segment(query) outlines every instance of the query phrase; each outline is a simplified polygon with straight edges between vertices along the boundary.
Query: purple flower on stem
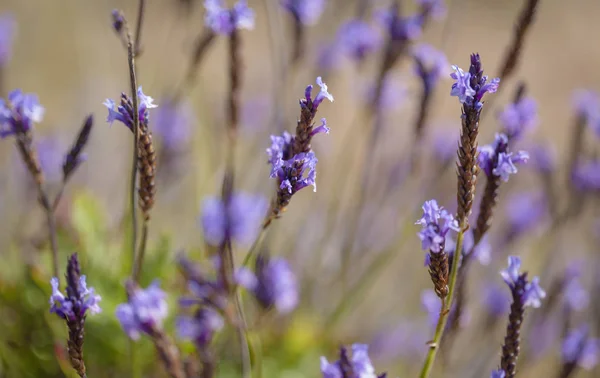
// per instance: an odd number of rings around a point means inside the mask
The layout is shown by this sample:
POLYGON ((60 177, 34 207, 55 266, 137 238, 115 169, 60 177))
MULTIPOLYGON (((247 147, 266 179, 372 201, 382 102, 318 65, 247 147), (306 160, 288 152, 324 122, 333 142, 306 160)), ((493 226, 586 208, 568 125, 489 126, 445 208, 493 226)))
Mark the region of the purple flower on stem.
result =
POLYGON ((506 374, 504 370, 500 369, 492 371, 490 378, 505 378, 506 374))
POLYGON ((88 288, 86 281, 86 275, 81 275, 76 283, 69 282, 67 289, 67 296, 65 297, 59 290, 59 282, 57 277, 51 278, 52 293, 50 300, 51 307, 50 312, 56 314, 63 319, 71 321, 85 317, 87 313, 94 314, 101 312, 99 305, 101 298, 92 287, 88 288))
POLYGON ((321 88, 314 100, 311 99, 311 94, 313 87, 312 85, 308 85, 305 91, 305 97, 306 103, 312 103, 312 107, 315 112, 323 100, 327 99, 331 102, 335 101, 333 97, 328 91, 328 86, 323 82, 321 77, 319 76, 316 80, 317 85, 321 88))
POLYGON ((498 116, 499 121, 503 126, 503 133, 507 135, 511 139, 519 139, 522 135, 535 127, 538 122, 538 113, 536 101, 532 97, 522 98, 519 102, 508 104, 498 116))
POLYGON ((561 352, 563 363, 577 365, 586 370, 590 370, 597 365, 600 354, 600 339, 589 338, 589 327, 585 324, 568 333, 563 342, 561 352))
POLYGON ((488 76, 483 75, 481 60, 479 54, 472 54, 469 72, 466 73, 456 65, 453 65, 452 68, 455 72, 450 75, 452 79, 456 80, 451 89, 451 96, 455 96, 459 98, 459 102, 473 108, 476 111, 480 111, 483 105, 481 101, 485 93, 493 93, 497 91, 500 82, 500 78, 495 78, 488 82, 488 76))
POLYGON ((440 77, 444 75, 448 69, 448 63, 445 55, 441 51, 437 50, 432 46, 427 44, 422 43, 413 48, 413 55, 416 63, 415 72, 422 79, 425 84, 426 90, 432 90, 435 86, 440 77))
POLYGON ((422 230, 418 234, 418 235, 422 242, 422 249, 437 253, 443 249, 445 243, 447 231, 452 230, 458 232, 459 230, 459 225, 452 215, 443 208, 438 205, 436 200, 429 200, 424 203, 422 207, 424 216, 415 223, 423 226, 422 230))
POLYGON ((325 7, 325 0, 282 0, 282 6, 292 14, 294 18, 304 25, 314 25, 319 19, 325 7))
POLYGON ((227 9, 223 0, 205 0, 204 5, 205 9, 206 9, 205 20, 206 25, 216 34, 228 35, 237 29, 248 29, 250 30, 254 28, 255 18, 254 11, 248 7, 246 0, 239 0, 231 10, 227 9))
POLYGON ((459 102, 463 104, 467 102, 468 98, 472 98, 475 94, 475 90, 470 86, 470 82, 471 76, 469 72, 465 72, 459 67, 455 65, 450 66, 455 72, 450 74, 450 77, 456 81, 452 86, 450 95, 455 96, 459 98, 459 102))
POLYGON ((271 178, 278 178, 280 184, 279 189, 287 192, 292 195, 307 186, 313 186, 314 190, 312 191, 316 192, 316 165, 318 161, 313 151, 306 153, 300 153, 288 160, 278 160, 272 167, 271 178))
POLYGON ((217 246, 224 242, 227 232, 234 242, 242 244, 248 244, 253 241, 260 227, 260 223, 266 213, 268 205, 264 197, 247 194, 239 191, 239 193, 234 193, 227 207, 220 197, 209 197, 203 200, 201 221, 206 242, 211 245, 217 246), (231 225, 226 223, 231 221, 231 225))
POLYGON ((368 23, 360 19, 354 19, 347 22, 340 27, 338 34, 338 42, 343 52, 357 61, 361 61, 368 55, 374 52, 380 47, 382 40, 380 35, 375 28, 368 23))
POLYGON ((23 93, 19 88, 9 93, 8 98, 8 105, 0 98, 0 138, 4 138, 22 132, 28 132, 33 128, 33 124, 41 122, 44 114, 44 109, 39 103, 37 95, 33 94, 23 93))
POLYGON ((192 316, 179 316, 176 321, 176 327, 178 335, 181 339, 191 340, 200 348, 209 345, 215 333, 222 329, 224 325, 224 318, 216 311, 209 307, 202 307, 192 316))
POLYGON ((151 285, 144 289, 137 287, 128 290, 129 297, 127 302, 117 306, 115 314, 121 325, 124 331, 131 339, 135 340, 139 339, 141 333, 152 334, 161 328, 164 320, 168 314, 168 310, 165 292, 160 289, 158 281, 154 281, 151 285))
POLYGON ((16 22, 11 14, 4 14, 0 16, 0 66, 4 65, 9 61, 12 51, 12 47, 16 26, 16 22))
MULTIPOLYGON (((118 121, 122 123, 132 131, 134 126, 133 105, 130 98, 124 93, 122 93, 120 103, 118 108, 112 99, 106 99, 103 104, 108 108, 108 115, 106 121, 112 126, 113 122, 118 121)), ((153 104, 153 98, 144 94, 140 85, 137 91, 138 103, 138 118, 141 124, 142 123, 148 124, 149 118, 149 114, 148 109, 155 108, 159 105, 153 104)))
POLYGON ((386 375, 377 375, 368 355, 368 345, 362 344, 352 344, 352 356, 350 359, 344 346, 340 348, 340 359, 334 363, 330 363, 325 357, 321 357, 321 371, 323 378, 340 378, 347 377, 370 378, 382 378, 386 375))
POLYGON ((535 277, 530 281, 527 280, 527 273, 520 274, 521 259, 516 256, 509 256, 508 261, 508 268, 500 272, 502 277, 505 282, 513 291, 517 290, 521 300, 524 306, 530 306, 537 308, 541 306, 541 301, 546 295, 545 291, 539 286, 539 277, 535 277))
POLYGON ((488 177, 496 176, 501 178, 504 182, 508 181, 510 175, 518 172, 515 164, 525 163, 529 158, 528 152, 520 151, 515 154, 508 151, 508 138, 505 134, 497 133, 493 144, 480 147, 479 150, 478 161, 479 165, 488 177))
POLYGON ((285 314, 294 310, 297 305, 299 300, 297 282, 295 276, 286 260, 280 258, 270 259, 264 255, 259 255, 256 260, 256 272, 257 284, 253 291, 260 304, 266 309, 273 307, 280 313, 285 314))

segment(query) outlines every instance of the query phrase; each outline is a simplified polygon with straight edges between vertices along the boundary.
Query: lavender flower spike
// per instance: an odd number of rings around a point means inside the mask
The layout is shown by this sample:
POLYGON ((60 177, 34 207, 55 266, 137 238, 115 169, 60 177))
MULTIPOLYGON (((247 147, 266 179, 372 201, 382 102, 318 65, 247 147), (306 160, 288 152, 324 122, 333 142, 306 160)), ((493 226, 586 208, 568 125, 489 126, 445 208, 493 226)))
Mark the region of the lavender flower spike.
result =
MULTIPOLYGON (((319 85, 320 89, 320 91, 312 102, 313 104, 314 109, 316 109, 324 99, 328 99, 331 102, 335 101, 334 100, 333 96, 328 92, 328 88, 326 84, 326 83, 323 82, 321 77, 319 76, 316 80, 317 85, 319 85)), ((310 94, 308 98, 307 96, 307 100, 310 98, 310 94)), ((308 92, 308 88, 307 86, 307 90, 308 92)))
POLYGON ((429 200, 424 203, 422 207, 423 211, 423 217, 418 220, 415 224, 424 226, 418 235, 422 242, 422 249, 437 253, 443 249, 445 242, 445 237, 448 231, 451 230, 458 232, 459 228, 458 224, 452 215, 443 208, 438 205, 436 200, 429 200))
POLYGON ((254 294, 261 305, 266 309, 273 307, 280 313, 285 314, 294 310, 298 303, 299 299, 297 283, 295 276, 286 260, 280 258, 270 259, 264 255, 259 255, 256 260, 256 270, 257 284, 254 290, 254 294))
POLYGON ((451 89, 451 96, 458 96, 460 104, 465 104, 477 111, 481 110, 483 104, 481 101, 485 93, 493 93, 497 91, 500 81, 499 77, 488 81, 488 76, 483 75, 483 71, 481 68, 481 60, 478 54, 472 54, 470 68, 468 73, 466 73, 456 65, 453 65, 452 68, 455 72, 450 75, 452 79, 456 80, 451 89))
POLYGON ((239 0, 231 10, 227 9, 223 0, 205 0, 204 5, 206 10, 205 21, 206 25, 216 34, 228 35, 237 29, 254 29, 255 19, 254 11, 248 7, 246 0, 239 0))
POLYGON ((519 272, 521 264, 521 259, 516 256, 509 256, 508 261, 509 265, 507 269, 504 270, 500 273, 506 284, 514 291, 518 291, 520 298, 525 306, 530 306, 537 308, 541 306, 541 301, 546 295, 545 291, 539 286, 539 277, 534 277, 532 281, 528 282, 526 273, 522 274, 519 272))
POLYGON ((509 175, 517 173, 517 168, 515 164, 527 163, 530 155, 524 151, 520 151, 515 154, 508 151, 508 137, 506 134, 498 133, 496 135, 494 143, 490 145, 482 146, 479 150, 478 162, 480 167, 486 174, 488 178, 499 177, 506 183, 509 179, 509 175))
POLYGON ((202 307, 192 316, 181 316, 177 318, 176 323, 177 332, 180 338, 194 341, 195 345, 200 349, 201 349, 209 345, 215 333, 222 329, 224 325, 224 320, 218 312, 209 307, 202 307))
POLYGON ((368 355, 368 346, 364 344, 352 344, 352 355, 351 360, 348 356, 346 349, 343 347, 340 348, 340 359, 334 363, 330 363, 325 357, 321 357, 321 372, 323 378, 342 378, 346 377, 369 378, 385 378, 386 374, 377 375, 368 355))
POLYGON ((39 103, 37 95, 33 94, 23 93, 19 88, 9 93, 8 98, 8 105, 0 98, 0 138, 4 138, 22 132, 29 132, 32 128, 34 123, 40 123, 44 114, 44 109, 39 103))
MULTIPOLYGON (((134 127, 133 122, 134 118, 133 113, 133 105, 131 100, 128 95, 122 92, 120 103, 118 108, 112 99, 106 99, 103 104, 108 108, 108 115, 106 120, 111 126, 115 121, 119 121, 129 128, 132 132, 134 127)), ((140 85, 137 91, 137 96, 139 101, 138 110, 138 118, 141 124, 148 124, 149 120, 149 114, 148 109, 155 108, 159 105, 153 104, 153 98, 144 94, 140 85)))
POLYGON ((125 333, 133 340, 138 340, 141 334, 144 333, 151 335, 162 328, 162 323, 168 314, 168 309, 166 299, 166 294, 160 289, 158 281, 154 281, 151 285, 144 289, 133 287, 128 288, 129 297, 128 302, 117 306, 115 314, 121 325, 125 333))

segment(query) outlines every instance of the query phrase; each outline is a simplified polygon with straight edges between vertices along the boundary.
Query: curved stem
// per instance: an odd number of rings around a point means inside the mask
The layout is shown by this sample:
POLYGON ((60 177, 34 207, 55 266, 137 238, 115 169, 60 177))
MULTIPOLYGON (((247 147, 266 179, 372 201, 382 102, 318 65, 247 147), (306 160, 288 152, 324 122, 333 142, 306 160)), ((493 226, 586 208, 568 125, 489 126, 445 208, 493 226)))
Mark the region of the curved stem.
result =
POLYGON ((445 305, 443 304, 436 328, 433 340, 429 342, 429 350, 419 376, 421 378, 428 378, 431 372, 447 322, 453 300, 454 293, 457 280, 458 266, 459 265, 462 248, 464 233, 464 227, 462 227, 460 232, 458 233, 455 251, 452 262, 452 267, 450 275, 449 293, 445 305))
POLYGON ((139 250, 135 258, 133 270, 133 278, 135 282, 139 282, 139 280, 142 268, 143 261, 145 254, 147 242, 148 232, 148 222, 146 221, 143 223, 142 234, 140 242, 139 250))

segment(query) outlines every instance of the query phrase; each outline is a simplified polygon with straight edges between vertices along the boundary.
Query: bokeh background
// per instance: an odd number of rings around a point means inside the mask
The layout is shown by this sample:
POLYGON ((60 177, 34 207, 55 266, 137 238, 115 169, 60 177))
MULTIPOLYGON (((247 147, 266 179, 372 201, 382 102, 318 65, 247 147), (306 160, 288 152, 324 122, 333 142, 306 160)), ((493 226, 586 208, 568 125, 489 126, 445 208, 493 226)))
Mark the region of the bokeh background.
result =
MULTIPOLYGON (((308 28, 306 54, 296 67, 288 65, 292 43, 292 19, 275 0, 249 0, 256 13, 256 30, 243 32, 243 71, 241 140, 236 159, 238 189, 271 197, 273 190, 265 155, 270 135, 294 128, 304 88, 322 74, 336 102, 321 105, 319 115, 327 118, 331 135, 316 137, 312 146, 318 157, 318 192, 305 190, 296 195, 284 216, 270 228, 263 248, 290 260, 302 289, 300 308, 290 317, 257 316, 256 331, 263 341, 264 377, 319 377, 319 355, 335 358, 338 345, 362 342, 371 344, 371 355, 379 371, 388 371, 392 377, 416 376, 433 330, 422 302, 423 291, 431 287, 414 225, 421 203, 433 197, 450 209, 455 209, 455 176, 452 168, 441 170, 439 139, 453 146, 459 131, 460 104, 449 95, 451 79, 443 80, 436 90, 418 171, 410 173, 408 166, 420 89, 410 58, 398 62, 387 79, 381 129, 374 153, 366 154, 365 141, 373 126, 360 117, 369 100, 382 50, 371 55, 359 66, 336 50, 337 29, 356 13, 356 0, 329 0, 320 21, 308 28), (371 170, 364 204, 357 200, 363 169, 371 170), (350 267, 341 275, 341 250, 349 247, 350 267)), ((126 53, 111 27, 110 10, 120 8, 133 23, 137 1, 63 1, 1 0, 0 15, 12 15, 16 23, 11 57, 3 69, 2 96, 14 88, 37 93, 47 112, 35 132, 51 188, 59 188, 61 161, 86 115, 93 112, 96 124, 87 151, 88 159, 70 183, 58 212, 62 262, 72 251, 79 251, 88 280, 103 297, 103 313, 89 318, 85 350, 90 377, 115 377, 129 374, 128 343, 113 315, 115 306, 125 298, 122 286, 129 268, 126 253, 126 216, 131 134, 125 127, 105 124, 104 99, 117 97, 129 88, 126 53)), ((196 81, 186 91, 176 117, 160 116, 161 107, 182 86, 195 42, 204 30, 202 1, 149 0, 142 38, 143 54, 138 60, 138 81, 160 106, 150 117, 160 152, 157 203, 151 224, 150 249, 144 282, 160 277, 170 293, 171 313, 177 313, 176 299, 183 287, 173 260, 176 252, 183 250, 198 258, 206 253, 198 218, 203 197, 219 193, 224 166, 226 105, 225 100, 228 88, 226 40, 218 37, 200 64, 196 81)), ((37 208, 35 191, 10 139, 0 142, 0 257, 0 377, 46 377, 73 376, 64 357, 65 326, 48 312, 50 265, 43 213, 37 208)), ((522 237, 502 245, 510 215, 527 205, 526 195, 546 192, 532 163, 521 169, 501 191, 499 209, 490 233, 492 248, 489 264, 473 268, 469 290, 471 321, 458 337, 451 351, 442 357, 437 377, 483 377, 498 364, 505 324, 504 317, 490 323, 484 299, 489 286, 503 287, 498 271, 504 268, 507 254, 520 255, 531 274, 540 275, 546 289, 574 261, 585 261, 581 279, 590 296, 591 306, 569 317, 574 325, 599 319, 593 307, 598 286, 597 236, 593 233, 598 207, 592 196, 580 214, 550 233, 550 217, 543 217, 522 237)), ((543 1, 524 47, 517 73, 488 104, 481 126, 481 143, 489 143, 500 129, 495 115, 510 101, 520 80, 539 104, 539 123, 518 148, 550 147, 557 161, 552 180, 562 206, 568 190, 567 160, 575 115, 571 99, 574 89, 599 89, 600 49, 594 39, 600 34, 600 3, 593 0, 543 1)), ((430 23, 418 42, 428 42, 446 53, 449 62, 467 68, 470 52, 480 52, 486 73, 496 76, 523 0, 447 0, 446 18, 430 23)), ((527 315, 520 377, 555 376, 561 363, 560 345, 563 316, 560 305, 553 310, 562 314, 555 319, 538 308, 527 315)), ((219 376, 238 377, 234 337, 226 333, 219 345, 223 355, 219 376)), ((137 373, 148 377, 161 377, 149 341, 138 344, 137 373)), ((597 136, 587 130, 586 153, 597 153, 597 136)), ((387 1, 372 1, 372 9, 385 8, 387 1)), ((236 256, 241 258, 248 246, 236 246, 236 256)), ((405 11, 410 14, 417 6, 405 0, 405 11)))

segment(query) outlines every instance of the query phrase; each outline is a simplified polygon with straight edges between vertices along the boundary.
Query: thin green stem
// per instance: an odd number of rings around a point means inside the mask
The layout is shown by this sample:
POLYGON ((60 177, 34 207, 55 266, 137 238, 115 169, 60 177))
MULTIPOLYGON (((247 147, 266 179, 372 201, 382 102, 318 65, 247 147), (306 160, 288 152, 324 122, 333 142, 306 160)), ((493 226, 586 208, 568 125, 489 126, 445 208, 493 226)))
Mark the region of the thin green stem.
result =
POLYGON ((251 247, 245 257, 242 263, 242 266, 245 267, 249 264, 251 260, 262 243, 266 235, 266 232, 268 228, 270 223, 265 225, 261 228, 261 229, 259 234, 251 247))
POLYGON ((447 322, 452 304, 457 279, 458 267, 460 261, 460 257, 463 245, 463 240, 465 228, 461 226, 461 230, 458 234, 457 238, 455 251, 452 262, 452 267, 450 275, 449 293, 446 302, 442 302, 442 307, 436 328, 433 340, 429 342, 429 350, 419 376, 421 378, 428 378, 431 372, 447 322))
POLYGON ((133 275, 134 282, 139 283, 142 268, 143 260, 145 256, 148 234, 148 221, 143 222, 142 234, 139 249, 137 254, 135 258, 135 264, 134 262, 132 277, 133 275))

